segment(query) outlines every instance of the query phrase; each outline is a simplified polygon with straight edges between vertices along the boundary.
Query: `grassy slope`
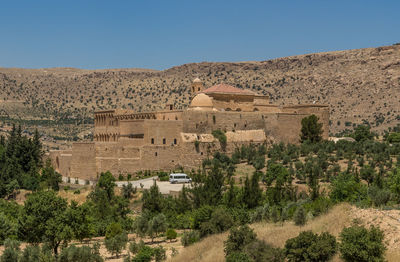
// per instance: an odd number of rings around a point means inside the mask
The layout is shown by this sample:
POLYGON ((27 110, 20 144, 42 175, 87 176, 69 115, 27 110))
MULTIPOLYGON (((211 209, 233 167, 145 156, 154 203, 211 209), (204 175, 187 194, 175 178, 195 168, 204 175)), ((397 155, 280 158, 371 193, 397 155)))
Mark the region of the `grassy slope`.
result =
MULTIPOLYGON (((297 236, 301 231, 308 230, 320 233, 326 230, 337 237, 343 228, 351 225, 354 215, 353 213, 358 210, 352 207, 347 202, 334 207, 326 214, 309 221, 304 227, 295 226, 292 222, 286 222, 282 224, 264 223, 258 223, 251 225, 257 234, 258 238, 262 239, 271 244, 278 247, 283 247, 287 239, 297 236)), ((228 233, 224 233, 211 236, 206 238, 200 242, 182 250, 180 254, 172 259, 171 261, 177 262, 194 261, 198 262, 203 261, 212 261, 216 262, 225 260, 223 249, 223 242, 226 240, 228 233)), ((389 261, 400 261, 400 256, 399 252, 389 247, 386 257, 389 261)), ((337 254, 333 261, 341 261, 337 254)))

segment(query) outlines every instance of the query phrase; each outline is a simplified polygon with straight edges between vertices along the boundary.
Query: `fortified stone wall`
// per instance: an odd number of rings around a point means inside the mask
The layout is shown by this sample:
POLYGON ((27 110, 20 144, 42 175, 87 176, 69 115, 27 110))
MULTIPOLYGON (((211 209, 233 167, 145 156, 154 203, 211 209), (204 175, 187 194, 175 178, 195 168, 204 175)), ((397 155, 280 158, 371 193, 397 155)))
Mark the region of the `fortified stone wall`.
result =
POLYGON ((169 121, 157 120, 146 120, 144 123, 144 138, 145 144, 152 145, 176 145, 180 143, 180 133, 182 132, 182 128, 183 124, 182 120, 173 120, 169 121))
POLYGON ((97 179, 96 175, 97 171, 95 157, 96 157, 95 152, 95 142, 81 142, 79 143, 74 143, 72 147, 71 170, 70 176, 73 178, 78 178, 86 180, 90 180, 92 181, 97 179))
POLYGON ((51 161, 52 165, 55 169, 56 171, 65 176, 70 176, 71 172, 71 170, 72 150, 51 150, 49 153, 49 158, 51 161))

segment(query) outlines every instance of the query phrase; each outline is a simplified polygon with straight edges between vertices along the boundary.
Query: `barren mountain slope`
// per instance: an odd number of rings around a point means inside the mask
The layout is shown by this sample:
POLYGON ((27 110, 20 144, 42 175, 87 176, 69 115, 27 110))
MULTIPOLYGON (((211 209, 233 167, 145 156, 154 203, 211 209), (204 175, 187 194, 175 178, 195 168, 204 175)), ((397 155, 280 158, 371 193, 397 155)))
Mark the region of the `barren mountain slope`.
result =
POLYGON ((0 113, 15 117, 40 119, 81 118, 91 117, 94 110, 112 108, 133 108, 139 111, 146 111, 163 108, 166 103, 173 103, 178 108, 183 108, 188 105, 190 97, 189 88, 192 80, 196 77, 201 78, 207 86, 223 82, 242 88, 249 88, 259 93, 269 94, 273 102, 278 104, 317 103, 329 104, 331 111, 331 133, 336 133, 357 123, 370 122, 377 131, 400 123, 400 45, 382 47, 322 53, 289 57, 257 62, 221 63, 200 63, 186 64, 161 71, 133 69, 97 70, 82 70, 70 68, 40 69, 14 69, 0 68, 0 113))

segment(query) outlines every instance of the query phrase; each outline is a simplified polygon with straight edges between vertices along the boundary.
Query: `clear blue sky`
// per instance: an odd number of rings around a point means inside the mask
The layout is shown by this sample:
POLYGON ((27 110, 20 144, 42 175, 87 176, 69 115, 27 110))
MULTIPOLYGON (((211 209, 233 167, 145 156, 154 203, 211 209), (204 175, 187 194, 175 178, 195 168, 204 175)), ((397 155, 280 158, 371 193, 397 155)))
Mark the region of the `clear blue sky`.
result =
POLYGON ((1 1, 0 10, 0 67, 42 68, 47 67, 72 67, 92 69, 137 67, 142 68, 164 69, 186 63, 208 61, 234 61, 267 60, 273 58, 308 53, 390 45, 400 41, 400 1, 374 0, 334 0, 330 1, 320 0, 265 1, 207 0, 192 1, 188 0, 133 1, 67 0, 63 1, 53 0, 45 1, 37 0, 13 1, 1 1))

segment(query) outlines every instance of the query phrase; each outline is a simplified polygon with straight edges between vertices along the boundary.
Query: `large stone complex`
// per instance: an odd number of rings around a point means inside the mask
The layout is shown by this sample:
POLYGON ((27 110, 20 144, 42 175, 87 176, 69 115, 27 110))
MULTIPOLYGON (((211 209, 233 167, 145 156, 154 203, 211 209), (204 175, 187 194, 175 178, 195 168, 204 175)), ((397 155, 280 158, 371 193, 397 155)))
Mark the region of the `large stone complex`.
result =
POLYGON ((323 124, 323 137, 327 140, 329 129, 329 111, 327 105, 297 105, 280 107, 270 104, 268 96, 259 95, 251 91, 237 88, 224 84, 216 85, 206 89, 200 79, 196 78, 193 82, 191 88, 193 98, 188 108, 184 110, 175 110, 172 105, 167 105, 165 110, 153 112, 140 113, 122 109, 98 111, 94 114, 95 124, 93 142, 84 142, 74 143, 71 150, 57 151, 51 151, 50 156, 56 169, 65 177, 77 178, 87 180, 96 180, 99 173, 105 171, 111 171, 114 175, 132 173, 142 170, 169 170, 179 166, 196 168, 200 165, 201 161, 216 150, 222 150, 219 142, 211 133, 215 130, 221 130, 225 132, 227 139, 226 152, 231 152, 238 146, 244 143, 256 143, 273 142, 298 143, 301 125, 301 119, 312 114, 317 115, 323 124))

